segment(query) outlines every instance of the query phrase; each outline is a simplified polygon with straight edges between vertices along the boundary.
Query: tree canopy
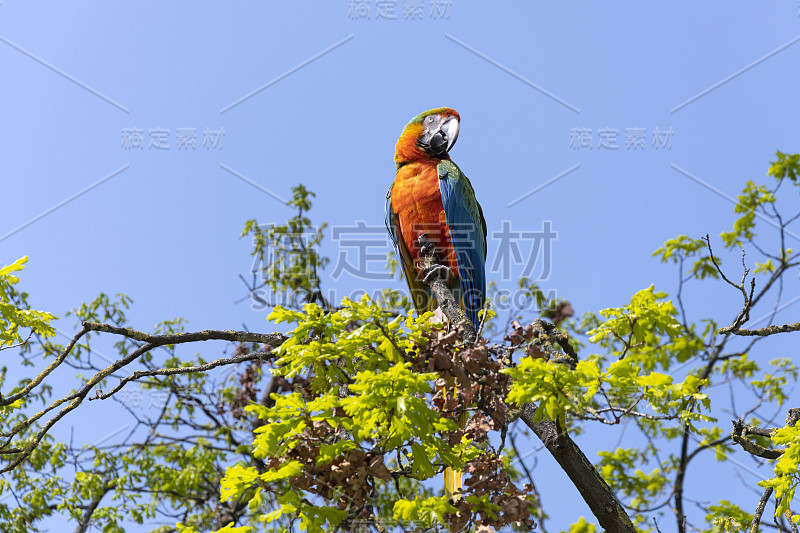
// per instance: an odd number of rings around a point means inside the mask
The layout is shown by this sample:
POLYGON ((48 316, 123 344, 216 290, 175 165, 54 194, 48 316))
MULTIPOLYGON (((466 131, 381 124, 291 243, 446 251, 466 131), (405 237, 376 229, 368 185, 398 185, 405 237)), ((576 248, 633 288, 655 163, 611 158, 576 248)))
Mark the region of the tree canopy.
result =
POLYGON ((103 294, 71 311, 79 326, 67 345, 54 342, 53 314, 31 310, 21 282, 27 257, 0 267, 0 348, 5 366, 0 373, 0 520, 4 532, 41 531, 54 515, 70 520, 77 531, 123 532, 127 523, 158 523, 155 532, 356 531, 547 531, 548 503, 558 496, 539 492, 530 457, 521 455, 522 438, 538 442, 569 478, 594 515, 575 519, 570 532, 613 531, 796 531, 800 519, 792 510, 800 461, 800 410, 790 405, 798 371, 791 353, 768 358, 756 347, 773 335, 795 335, 800 325, 772 322, 784 301, 783 284, 800 267, 800 255, 786 244, 797 218, 800 154, 778 153, 765 184, 748 181, 735 202, 733 227, 716 237, 679 235, 654 252, 656 259, 676 269, 679 283, 671 296, 664 287, 646 287, 625 298, 627 303, 574 317, 568 300, 550 298, 533 279, 519 278, 519 291, 536 303, 537 314, 521 308, 500 315, 487 305, 477 330, 467 323, 446 327, 430 313, 417 317, 404 294, 389 286, 377 297, 328 301, 321 274, 330 261, 320 251, 326 228, 311 223, 313 193, 298 185, 290 202, 297 214, 284 224, 263 225, 247 220, 241 236, 251 238, 258 267, 247 287, 254 302, 269 310, 263 331, 189 330, 182 318, 164 320, 149 333, 133 329, 126 314, 133 302, 128 296, 103 294), (53 438, 51 428, 87 402, 113 400, 136 384, 164 400, 154 418, 128 408, 135 430, 118 442, 83 448, 53 438), (732 502, 724 484, 704 487, 705 501, 692 511, 686 478, 702 456, 712 456, 725 468, 735 470, 737 451, 772 465, 773 476, 752 484, 753 498, 747 505, 732 502), (689 293, 702 295, 710 284, 725 284, 742 299, 738 308, 716 310, 730 321, 698 316, 684 301, 689 293), (635 434, 636 447, 610 447, 592 458, 572 438, 601 427, 635 434), (449 500, 441 489, 441 474, 446 467, 463 469, 466 483, 459 499, 449 500), (94 344, 111 337, 115 354, 108 364, 92 354, 94 344), (73 368, 70 391, 53 387, 55 370, 73 368), (23 367, 27 375, 14 384, 7 381, 8 365, 23 367), (224 340, 231 348, 220 353, 199 343, 224 340), (754 313, 766 314, 768 326, 755 328, 754 313), (185 347, 219 357, 185 356, 185 347), (442 393, 451 383, 457 383, 457 399, 442 393), (465 410, 470 420, 462 429, 456 421, 465 410), (268 296, 281 295, 282 306, 268 296))

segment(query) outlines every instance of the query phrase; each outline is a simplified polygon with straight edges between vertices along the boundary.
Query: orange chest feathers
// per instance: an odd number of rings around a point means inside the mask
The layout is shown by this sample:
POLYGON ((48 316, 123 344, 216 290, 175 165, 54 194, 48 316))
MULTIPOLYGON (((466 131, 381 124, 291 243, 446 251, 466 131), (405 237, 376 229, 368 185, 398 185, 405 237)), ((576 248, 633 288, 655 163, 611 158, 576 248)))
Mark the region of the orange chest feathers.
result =
POLYGON ((418 274, 421 270, 419 264, 420 254, 418 239, 423 234, 427 234, 427 238, 436 245, 442 256, 443 262, 458 276, 457 264, 451 241, 441 197, 438 173, 436 167, 437 160, 409 163, 398 171, 392 191, 392 206, 397 216, 400 236, 414 261, 418 274))

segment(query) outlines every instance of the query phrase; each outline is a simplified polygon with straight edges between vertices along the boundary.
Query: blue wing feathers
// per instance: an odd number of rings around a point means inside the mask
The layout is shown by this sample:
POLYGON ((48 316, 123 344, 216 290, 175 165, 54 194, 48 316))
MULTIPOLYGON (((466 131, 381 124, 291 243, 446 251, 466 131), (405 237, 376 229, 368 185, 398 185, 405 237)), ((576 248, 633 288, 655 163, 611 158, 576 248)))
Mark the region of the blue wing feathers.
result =
POLYGON ((452 161, 442 160, 438 166, 440 190, 446 219, 449 228, 458 266, 464 309, 471 322, 477 327, 478 323, 478 313, 485 303, 486 291, 485 262, 486 254, 486 227, 482 211, 475 198, 474 192, 467 178, 452 161))
POLYGON ((399 257, 398 244, 398 232, 394 220, 391 203, 391 196, 393 188, 393 183, 387 193, 385 204, 385 224, 388 232, 389 232, 396 255, 399 257))

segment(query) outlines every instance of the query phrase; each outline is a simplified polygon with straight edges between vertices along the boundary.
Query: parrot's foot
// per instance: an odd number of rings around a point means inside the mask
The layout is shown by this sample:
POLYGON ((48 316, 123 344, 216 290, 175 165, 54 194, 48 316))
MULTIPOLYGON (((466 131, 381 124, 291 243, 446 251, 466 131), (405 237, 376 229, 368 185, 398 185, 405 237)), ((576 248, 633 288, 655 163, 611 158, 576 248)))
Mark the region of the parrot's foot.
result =
POLYGON ((434 281, 438 279, 442 279, 448 284, 455 276, 451 268, 447 266, 439 264, 435 264, 425 268, 422 272, 423 276, 423 284, 429 285, 434 281))
POLYGON ((427 233, 420 235, 418 241, 420 245, 421 256, 431 255, 436 252, 436 248, 434 243, 428 240, 427 239, 427 233))

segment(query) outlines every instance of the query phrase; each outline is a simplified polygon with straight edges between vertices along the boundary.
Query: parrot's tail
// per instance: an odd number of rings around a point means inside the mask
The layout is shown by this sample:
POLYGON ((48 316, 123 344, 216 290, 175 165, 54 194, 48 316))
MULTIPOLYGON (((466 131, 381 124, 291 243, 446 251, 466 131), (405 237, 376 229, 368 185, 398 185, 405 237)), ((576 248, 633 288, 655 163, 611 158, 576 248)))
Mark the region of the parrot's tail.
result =
MULTIPOLYGON (((444 473, 444 485, 446 494, 448 498, 456 502, 461 496, 456 493, 460 492, 463 486, 463 472, 460 470, 455 470, 450 467, 446 467, 444 473)), ((466 410, 459 415, 458 422, 460 428, 465 427, 468 419, 468 414, 466 410)), ((453 390, 453 396, 457 398, 457 389, 454 385, 453 390)))

